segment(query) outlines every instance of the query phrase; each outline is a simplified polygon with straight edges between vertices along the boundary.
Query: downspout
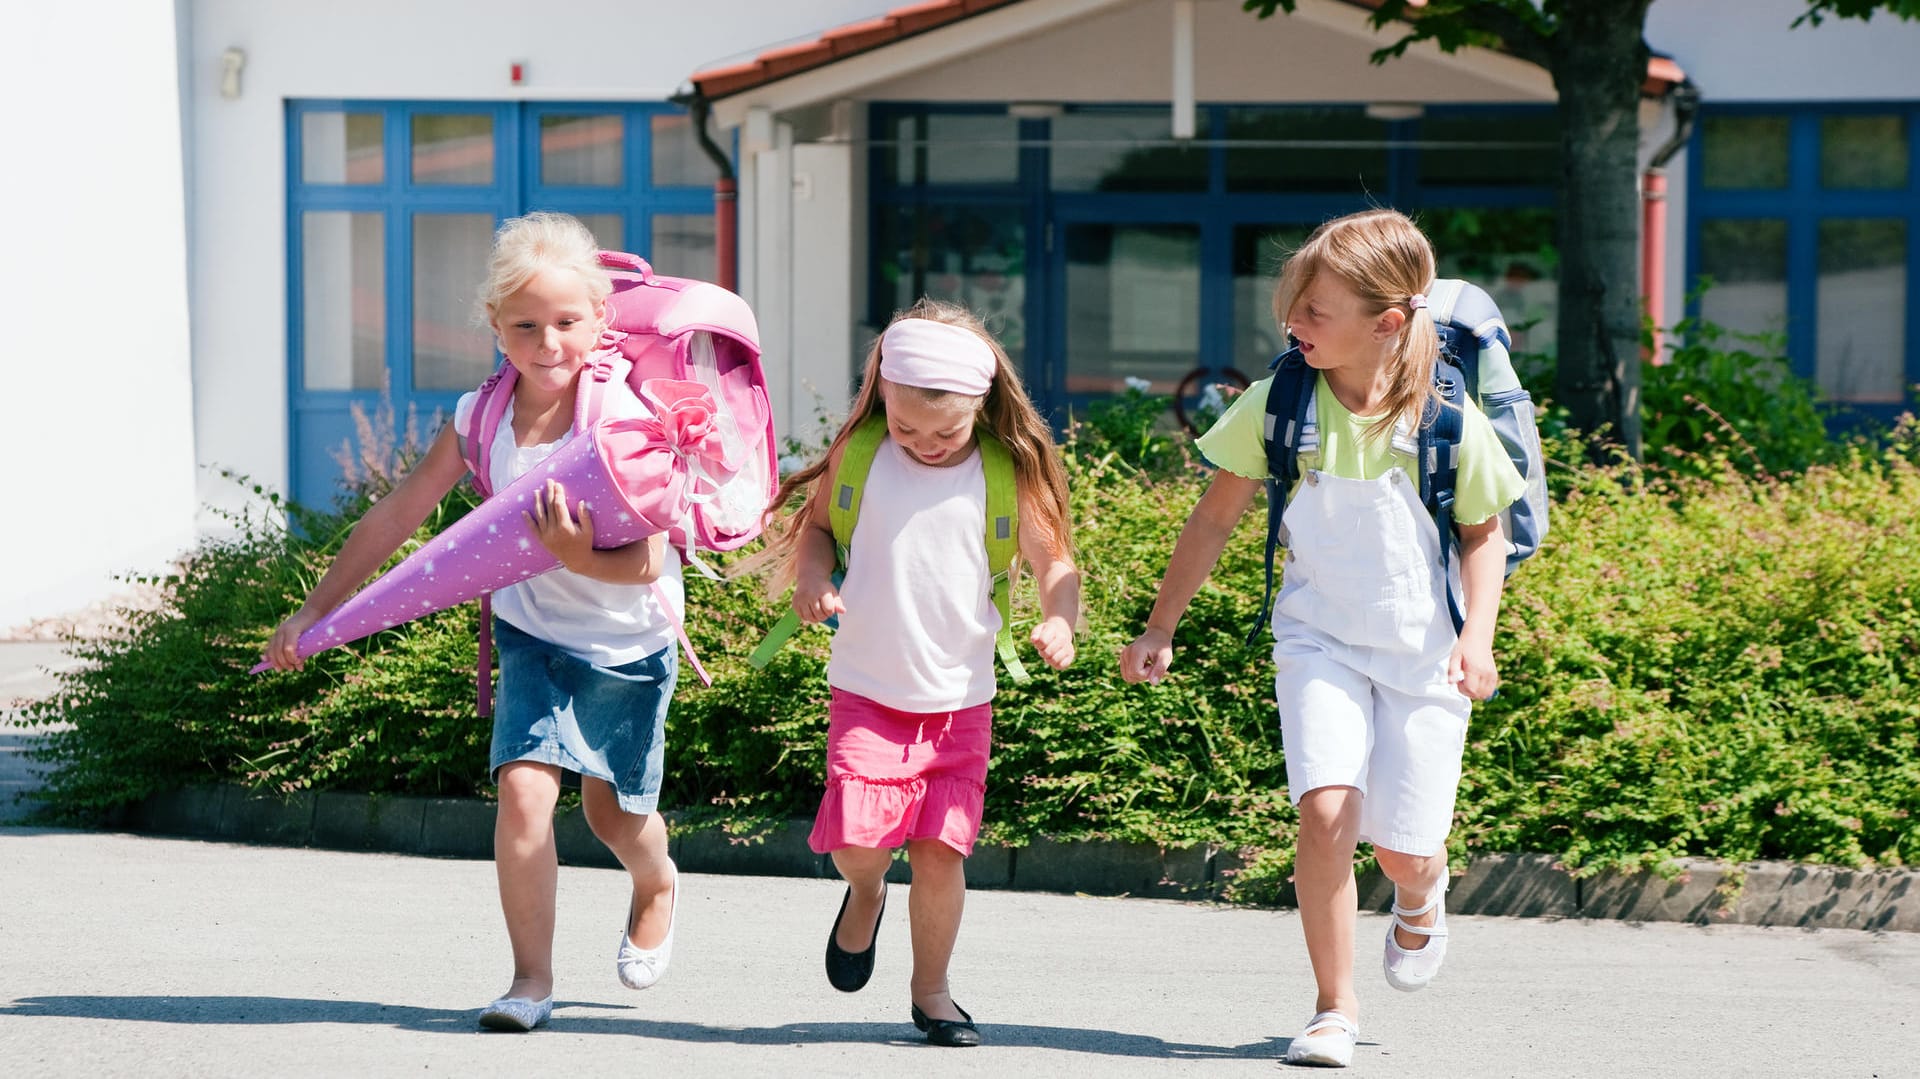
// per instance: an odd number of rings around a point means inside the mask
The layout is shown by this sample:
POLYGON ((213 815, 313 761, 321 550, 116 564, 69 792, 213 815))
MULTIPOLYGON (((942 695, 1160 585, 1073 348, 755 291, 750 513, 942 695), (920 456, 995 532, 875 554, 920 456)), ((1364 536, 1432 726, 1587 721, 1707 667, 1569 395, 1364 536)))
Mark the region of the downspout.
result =
POLYGON ((713 140, 708 130, 711 102, 696 86, 693 90, 674 96, 671 101, 689 108, 694 130, 702 149, 716 165, 720 175, 715 182, 714 197, 716 260, 716 284, 737 293, 737 192, 735 172, 729 155, 713 140))
POLYGON ((1700 89, 1689 79, 1684 79, 1670 91, 1675 117, 1675 132, 1654 154, 1649 163, 1642 186, 1643 208, 1642 233, 1642 284, 1645 309, 1652 328, 1650 351, 1644 359, 1657 366, 1667 362, 1664 344, 1666 317, 1664 308, 1666 269, 1667 183, 1665 165, 1689 141, 1700 102, 1700 89))

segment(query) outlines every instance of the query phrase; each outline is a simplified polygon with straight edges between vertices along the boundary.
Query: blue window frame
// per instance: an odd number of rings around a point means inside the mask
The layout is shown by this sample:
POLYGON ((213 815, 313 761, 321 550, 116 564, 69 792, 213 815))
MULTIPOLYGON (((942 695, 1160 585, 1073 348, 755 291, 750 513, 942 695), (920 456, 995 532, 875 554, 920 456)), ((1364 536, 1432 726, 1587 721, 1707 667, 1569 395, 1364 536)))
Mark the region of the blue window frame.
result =
POLYGON ((1795 374, 1812 380, 1833 401, 1855 415, 1888 421, 1911 405, 1914 383, 1920 383, 1920 102, 1714 105, 1704 109, 1690 146, 1687 260, 1690 281, 1712 276, 1716 285, 1690 303, 1689 313, 1744 331, 1779 335, 1795 374))
POLYGON ((570 212, 589 224, 602 244, 661 262, 663 272, 702 278, 712 276, 713 168, 695 145, 685 112, 667 104, 587 102, 391 102, 304 100, 287 104, 289 460, 291 496, 310 505, 324 504, 339 490, 341 449, 354 443, 354 406, 371 415, 387 393, 402 426, 413 413, 430 439, 434 412, 449 416, 460 393, 472 388, 498 359, 472 309, 494 226, 510 217, 540 209, 570 212))
POLYGON ((868 322, 876 327, 920 294, 959 300, 983 315, 1008 347, 1038 405, 1062 425, 1071 411, 1143 377, 1158 392, 1170 392, 1190 369, 1262 374, 1277 345, 1265 297, 1282 252, 1275 242, 1296 242, 1326 218, 1383 203, 1417 214, 1441 248, 1442 272, 1480 278, 1492 289, 1503 276, 1526 276, 1532 299, 1552 293, 1557 256, 1552 249, 1552 179, 1559 159, 1550 107, 1435 107, 1416 120, 1370 120, 1361 104, 1301 107, 1210 105, 1200 108, 1199 139, 1173 140, 1165 104, 1068 106, 1013 115, 1007 107, 885 103, 870 111, 871 259, 868 322))

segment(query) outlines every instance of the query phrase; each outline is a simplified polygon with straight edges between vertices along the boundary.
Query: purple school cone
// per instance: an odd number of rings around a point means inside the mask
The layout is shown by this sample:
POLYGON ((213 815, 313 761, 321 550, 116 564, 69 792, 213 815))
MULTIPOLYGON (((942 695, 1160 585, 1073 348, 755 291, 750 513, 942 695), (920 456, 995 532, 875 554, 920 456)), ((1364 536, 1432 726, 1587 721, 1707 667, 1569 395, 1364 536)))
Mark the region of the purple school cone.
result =
MULTIPOLYGON (((554 453, 314 624, 298 639, 298 653, 303 659, 436 611, 443 610, 557 568, 559 562, 539 540, 528 517, 536 494, 551 479, 563 484, 570 513, 585 501, 592 515, 595 548, 615 548, 684 523, 703 476, 728 472, 719 435, 712 422, 713 401, 702 384, 655 378, 643 384, 641 396, 655 409, 655 416, 602 420, 583 435, 566 440, 554 453)), ((264 661, 253 672, 270 669, 264 661)))

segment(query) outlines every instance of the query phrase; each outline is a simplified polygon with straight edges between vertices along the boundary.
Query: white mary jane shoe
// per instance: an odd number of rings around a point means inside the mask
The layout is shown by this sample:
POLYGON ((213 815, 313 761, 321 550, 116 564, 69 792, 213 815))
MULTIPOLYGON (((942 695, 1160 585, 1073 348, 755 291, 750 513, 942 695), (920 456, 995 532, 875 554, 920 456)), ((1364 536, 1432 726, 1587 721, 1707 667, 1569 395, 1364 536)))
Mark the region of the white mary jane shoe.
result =
MULTIPOLYGON (((646 989, 658 982, 669 965, 677 922, 677 910, 679 895, 679 883, 677 866, 669 860, 673 892, 668 930, 660 945, 651 949, 643 949, 634 945, 627 933, 627 926, 623 925, 619 948, 616 954, 616 968, 619 979, 626 987, 637 990, 646 989)), ((631 924, 631 906, 627 924, 631 924)))
POLYGON ((1289 1064, 1331 1067, 1349 1067, 1359 1034, 1358 1025, 1336 1009, 1316 1013, 1303 1030, 1302 1034, 1292 1039, 1286 1051, 1285 1062, 1289 1064), (1325 1027, 1318 1033, 1308 1033, 1325 1027))
POLYGON ((1444 897, 1446 888, 1442 886, 1435 898, 1425 905, 1415 909, 1403 908, 1399 903, 1397 886, 1391 910, 1392 914, 1386 935, 1383 962, 1385 977, 1391 987, 1404 992, 1414 992, 1426 987, 1441 967, 1446 951, 1448 934, 1445 918, 1444 897), (1396 937, 1395 929, 1401 929, 1427 938, 1424 946, 1416 950, 1402 948, 1396 937), (1431 927, 1410 924, 1402 919, 1422 915, 1437 908, 1435 922, 1431 927))
POLYGON ((537 1001, 527 997, 502 997, 492 1002, 482 1010, 478 1018, 480 1027, 490 1030, 510 1032, 528 1032, 547 1023, 552 1013, 553 999, 551 995, 537 1001))

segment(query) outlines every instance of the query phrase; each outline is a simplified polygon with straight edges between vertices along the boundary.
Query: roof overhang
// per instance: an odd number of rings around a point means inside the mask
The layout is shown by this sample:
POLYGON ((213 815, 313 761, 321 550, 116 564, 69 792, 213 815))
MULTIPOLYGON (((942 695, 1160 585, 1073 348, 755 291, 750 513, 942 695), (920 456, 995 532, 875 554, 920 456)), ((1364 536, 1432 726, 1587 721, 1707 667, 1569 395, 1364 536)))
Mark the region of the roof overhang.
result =
MULTIPOLYGON (((714 117, 722 127, 739 126, 753 109, 783 112, 859 95, 859 91, 1141 0, 926 0, 879 16, 826 31, 814 39, 765 51, 748 61, 707 68, 690 76, 695 91, 714 103, 714 117)), ((1543 101, 1554 97, 1551 75, 1537 65, 1496 50, 1469 47, 1449 54, 1430 41, 1413 47, 1429 61, 1458 69, 1543 101)), ((1381 35, 1369 20, 1378 0, 1301 0, 1291 16, 1374 43, 1381 35)), ((1642 93, 1660 96, 1686 78, 1677 63, 1666 56, 1652 58, 1642 93)))

